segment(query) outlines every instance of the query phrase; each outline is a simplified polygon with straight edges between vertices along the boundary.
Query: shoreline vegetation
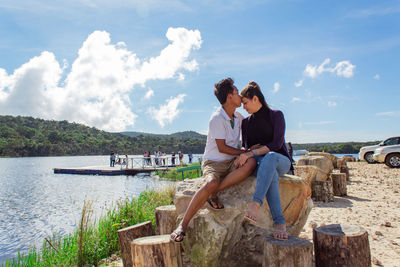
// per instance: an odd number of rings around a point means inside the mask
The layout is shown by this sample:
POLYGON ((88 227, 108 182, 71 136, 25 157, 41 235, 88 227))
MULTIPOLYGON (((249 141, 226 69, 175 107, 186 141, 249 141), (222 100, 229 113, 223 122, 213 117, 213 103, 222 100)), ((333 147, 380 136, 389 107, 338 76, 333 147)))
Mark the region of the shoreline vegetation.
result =
MULTIPOLYGON (((32 117, 14 116, 6 116, 0 115, 0 157, 56 156, 108 155, 112 151, 119 151, 121 155, 125 154, 134 155, 142 155, 144 151, 163 151, 167 153, 182 151, 185 155, 186 153, 201 154, 204 152, 207 136, 193 131, 180 132, 168 135, 133 132, 111 133, 76 123, 71 123, 67 121, 60 121, 37 119, 32 117)), ((346 142, 324 143, 292 144, 294 150, 321 151, 330 153, 347 154, 357 154, 361 146, 371 145, 379 143, 381 141, 373 141, 371 142, 346 142)))
MULTIPOLYGON (((157 175, 161 178, 171 180, 178 181, 182 180, 182 173, 177 171, 179 170, 178 169, 186 167, 191 167, 200 166, 199 162, 191 164, 183 164, 179 166, 170 169, 166 171, 158 170, 155 171, 155 175, 157 175)), ((199 178, 201 175, 200 170, 187 170, 189 171, 184 171, 183 174, 185 179, 199 178)))
POLYGON ((160 206, 169 205, 173 203, 174 190, 173 187, 169 187, 158 191, 153 190, 142 192, 138 197, 131 200, 127 199, 120 201, 110 208, 105 215, 99 218, 97 222, 92 220, 92 208, 93 201, 85 201, 83 205, 81 217, 76 231, 64 237, 54 235, 45 239, 40 249, 33 247, 27 254, 19 254, 16 258, 6 260, 0 263, 1 267, 22 266, 99 266, 101 260, 109 257, 114 253, 119 252, 119 242, 117 234, 117 230, 136 224, 147 221, 151 221, 155 229, 155 209, 160 206))

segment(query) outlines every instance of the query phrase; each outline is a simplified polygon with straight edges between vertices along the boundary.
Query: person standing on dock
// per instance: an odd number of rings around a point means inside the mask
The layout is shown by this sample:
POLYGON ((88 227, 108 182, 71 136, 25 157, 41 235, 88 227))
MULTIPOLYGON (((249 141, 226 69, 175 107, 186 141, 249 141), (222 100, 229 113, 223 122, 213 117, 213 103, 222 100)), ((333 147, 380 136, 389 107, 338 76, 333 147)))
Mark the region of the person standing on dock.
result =
POLYGON ((236 168, 237 164, 235 157, 248 151, 240 149, 240 135, 241 123, 243 118, 241 114, 235 111, 241 104, 241 98, 238 93, 238 91, 231 78, 227 78, 214 85, 214 93, 221 104, 220 109, 212 115, 209 123, 207 139, 202 167, 203 172, 204 182, 200 189, 196 192, 189 204, 181 221, 170 237, 174 242, 182 242, 187 228, 191 219, 204 204, 206 200, 210 208, 216 210, 225 208, 218 198, 217 192, 242 181, 250 175, 256 166, 256 160, 251 158, 241 167, 236 168))
POLYGON ((110 158, 110 167, 114 167, 115 165, 115 155, 113 151, 111 151, 110 158))
POLYGON ((175 165, 175 158, 176 160, 175 152, 172 152, 172 160, 171 158, 172 162, 172 165, 175 165))
POLYGON ((192 155, 191 151, 188 155, 189 160, 189 164, 192 164, 193 153, 192 155))

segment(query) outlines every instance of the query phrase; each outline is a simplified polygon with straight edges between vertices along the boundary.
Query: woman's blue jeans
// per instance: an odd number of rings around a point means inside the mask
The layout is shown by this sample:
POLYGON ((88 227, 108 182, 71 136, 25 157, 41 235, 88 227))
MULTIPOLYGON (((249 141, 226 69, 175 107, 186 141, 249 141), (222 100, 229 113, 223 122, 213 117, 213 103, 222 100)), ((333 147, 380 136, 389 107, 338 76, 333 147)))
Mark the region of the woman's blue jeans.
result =
POLYGON ((255 191, 253 195, 252 201, 257 202, 262 206, 264 197, 266 197, 271 213, 275 226, 277 224, 285 224, 285 219, 282 212, 280 197, 279 186, 279 176, 288 173, 291 165, 290 160, 285 156, 279 153, 273 152, 272 151, 262 156, 256 156, 255 158, 258 164, 257 175, 257 179, 255 191))

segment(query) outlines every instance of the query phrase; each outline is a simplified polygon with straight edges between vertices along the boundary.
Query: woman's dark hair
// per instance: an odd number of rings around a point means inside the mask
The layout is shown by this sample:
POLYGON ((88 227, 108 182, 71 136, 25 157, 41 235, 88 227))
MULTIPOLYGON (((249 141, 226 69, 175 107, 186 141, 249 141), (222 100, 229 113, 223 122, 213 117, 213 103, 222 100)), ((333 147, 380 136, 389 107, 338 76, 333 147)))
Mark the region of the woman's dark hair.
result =
POLYGON ((252 81, 250 81, 248 85, 242 89, 241 94, 240 92, 241 97, 244 97, 249 99, 253 99, 254 96, 257 96, 262 105, 263 106, 268 109, 270 109, 266 102, 264 97, 259 86, 256 82, 252 81))
POLYGON ((225 103, 227 98, 228 93, 229 94, 232 94, 235 88, 233 87, 234 82, 232 78, 228 78, 221 80, 221 81, 214 85, 214 93, 221 105, 225 103))

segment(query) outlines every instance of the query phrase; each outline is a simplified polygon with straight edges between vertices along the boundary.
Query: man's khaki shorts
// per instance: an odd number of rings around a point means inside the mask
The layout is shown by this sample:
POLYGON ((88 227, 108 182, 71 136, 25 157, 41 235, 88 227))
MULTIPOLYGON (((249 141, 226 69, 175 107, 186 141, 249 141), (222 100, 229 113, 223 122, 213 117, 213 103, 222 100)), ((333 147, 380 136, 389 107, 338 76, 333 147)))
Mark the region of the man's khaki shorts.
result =
POLYGON ((219 181, 220 182, 231 172, 237 169, 234 165, 235 158, 232 159, 219 162, 209 160, 205 161, 202 167, 203 175, 204 179, 211 175, 215 176, 219 181))

